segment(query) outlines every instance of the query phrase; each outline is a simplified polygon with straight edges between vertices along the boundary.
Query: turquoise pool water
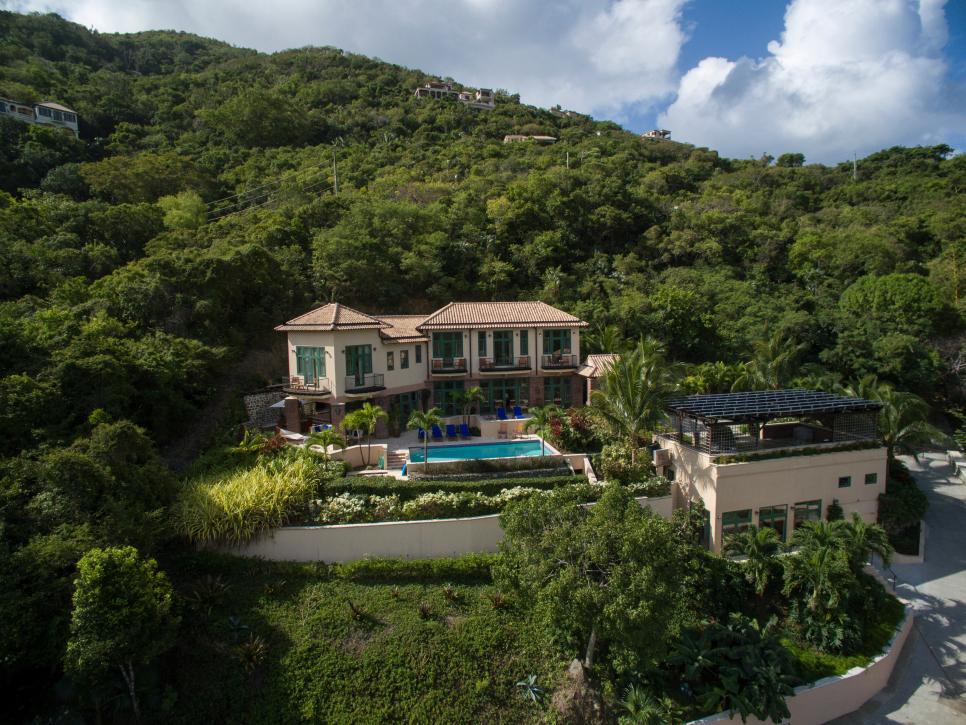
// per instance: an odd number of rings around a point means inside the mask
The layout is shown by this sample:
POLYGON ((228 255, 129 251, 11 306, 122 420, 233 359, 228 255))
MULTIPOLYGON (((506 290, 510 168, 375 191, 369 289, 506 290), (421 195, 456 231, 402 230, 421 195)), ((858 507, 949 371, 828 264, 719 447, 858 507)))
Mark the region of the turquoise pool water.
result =
MULTIPOLYGON (((491 458, 505 458, 535 456, 541 456, 541 440, 529 440, 486 443, 459 444, 442 446, 436 445, 430 445, 428 449, 429 462, 491 458)), ((423 462, 423 447, 410 447, 410 462, 423 462)), ((558 452, 548 444, 544 449, 546 455, 554 455, 558 452)))

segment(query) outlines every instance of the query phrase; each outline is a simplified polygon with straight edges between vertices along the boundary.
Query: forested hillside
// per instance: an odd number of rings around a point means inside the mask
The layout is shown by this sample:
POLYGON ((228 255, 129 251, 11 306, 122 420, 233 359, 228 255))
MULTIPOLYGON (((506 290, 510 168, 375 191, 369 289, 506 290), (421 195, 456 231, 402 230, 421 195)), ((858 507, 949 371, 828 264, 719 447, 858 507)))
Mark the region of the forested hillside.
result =
POLYGON ((539 298, 591 321, 590 348, 610 350, 645 335, 662 341, 672 357, 692 365, 694 389, 716 390, 776 340, 800 350, 799 383, 825 387, 870 375, 924 396, 939 411, 954 415, 962 408, 966 277, 966 158, 943 146, 889 149, 836 167, 808 164, 795 149, 768 149, 776 158, 728 159, 689 144, 640 138, 613 123, 526 106, 511 91, 500 91, 492 112, 411 96, 427 74, 332 48, 308 48, 266 55, 183 33, 96 34, 56 17, 0 12, 0 97, 23 101, 54 100, 78 111, 82 137, 0 118, 0 576, 0 687, 8 693, 46 687, 60 677, 75 562, 92 545, 133 543, 152 553, 165 538, 160 521, 176 481, 156 452, 185 434, 246 353, 273 344, 272 326, 321 301, 337 300, 370 312, 424 312, 453 300, 539 298), (553 135, 554 145, 502 142, 507 133, 553 135))

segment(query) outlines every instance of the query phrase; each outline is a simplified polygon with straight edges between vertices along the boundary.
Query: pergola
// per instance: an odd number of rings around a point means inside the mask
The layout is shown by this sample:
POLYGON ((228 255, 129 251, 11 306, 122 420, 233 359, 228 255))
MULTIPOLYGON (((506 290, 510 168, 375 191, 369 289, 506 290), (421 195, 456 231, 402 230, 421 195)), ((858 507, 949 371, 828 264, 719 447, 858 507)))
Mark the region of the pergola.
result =
POLYGON ((875 401, 803 389, 782 390, 684 396, 671 399, 666 406, 669 420, 667 437, 711 455, 729 454, 795 446, 873 440, 877 439, 877 419, 881 404, 875 401))

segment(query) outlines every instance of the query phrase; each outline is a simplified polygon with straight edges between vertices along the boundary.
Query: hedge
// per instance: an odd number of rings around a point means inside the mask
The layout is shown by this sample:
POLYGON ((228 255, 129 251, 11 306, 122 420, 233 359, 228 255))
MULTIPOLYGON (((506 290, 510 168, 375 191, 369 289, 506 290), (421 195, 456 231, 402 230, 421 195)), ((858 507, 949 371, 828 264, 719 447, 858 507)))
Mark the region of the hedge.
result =
POLYGON ((556 475, 558 476, 528 477, 522 480, 512 477, 493 479, 474 480, 432 479, 400 480, 390 476, 354 476, 338 480, 326 487, 326 495, 337 495, 343 493, 363 495, 397 495, 405 501, 425 493, 441 492, 448 493, 476 492, 488 495, 494 495, 505 489, 517 486, 546 490, 577 483, 587 483, 587 478, 582 475, 556 475))
POLYGON ((554 456, 525 456, 523 457, 484 459, 474 459, 454 461, 429 462, 429 471, 424 473, 422 469, 426 464, 419 462, 409 464, 408 470, 410 477, 424 478, 441 477, 456 474, 470 474, 507 473, 512 471, 549 470, 563 469, 571 470, 569 464, 566 459, 554 456))
POLYGON ((469 554, 456 558, 447 558, 408 560, 379 558, 359 560, 353 562, 331 565, 330 572, 335 578, 358 582, 408 582, 421 583, 442 582, 465 583, 487 583, 491 581, 491 567, 500 557, 496 554, 469 554))

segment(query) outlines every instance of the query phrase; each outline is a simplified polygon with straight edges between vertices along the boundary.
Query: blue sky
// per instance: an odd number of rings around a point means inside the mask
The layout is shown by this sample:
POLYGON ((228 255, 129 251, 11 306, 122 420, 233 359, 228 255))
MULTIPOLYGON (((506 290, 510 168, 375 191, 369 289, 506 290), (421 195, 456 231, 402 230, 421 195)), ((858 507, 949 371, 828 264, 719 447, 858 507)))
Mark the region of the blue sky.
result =
POLYGON ((520 93, 522 101, 545 107, 555 104, 616 121, 637 132, 656 126, 671 129, 674 139, 710 147, 735 158, 800 150, 811 161, 836 162, 893 145, 948 143, 966 149, 966 0, 479 0, 274 0, 270 4, 243 0, 0 0, 0 7, 53 12, 102 31, 185 30, 268 52, 307 45, 332 45, 456 79, 470 85, 501 88, 520 93))

